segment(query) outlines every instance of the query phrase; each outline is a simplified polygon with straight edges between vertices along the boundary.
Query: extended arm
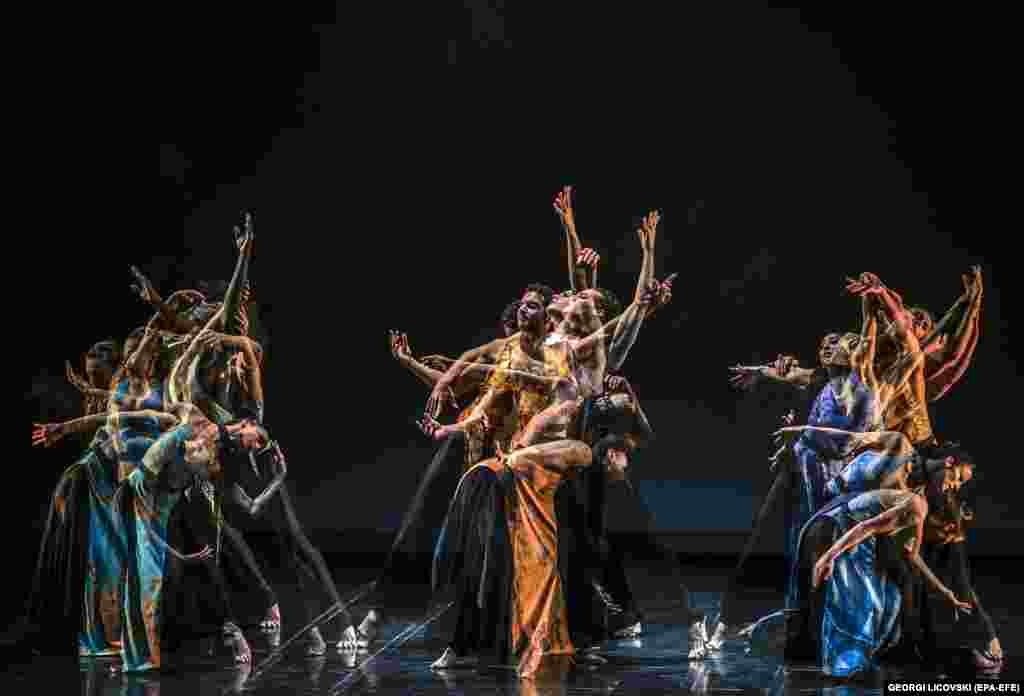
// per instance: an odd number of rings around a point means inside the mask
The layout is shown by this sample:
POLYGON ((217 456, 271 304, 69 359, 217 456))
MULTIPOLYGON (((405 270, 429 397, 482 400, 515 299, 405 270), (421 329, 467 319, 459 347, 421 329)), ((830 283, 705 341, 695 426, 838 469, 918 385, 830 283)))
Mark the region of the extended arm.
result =
POLYGON ((937 369, 927 370, 926 379, 927 392, 929 401, 936 401, 944 396, 948 391, 962 376, 970 364, 980 336, 980 319, 983 295, 983 284, 980 268, 975 266, 973 284, 970 289, 945 316, 927 341, 929 342, 942 331, 961 306, 966 303, 967 307, 963 314, 951 341, 941 350, 932 355, 938 364, 937 369))
POLYGON ((244 229, 236 231, 239 254, 231 280, 225 294, 223 305, 224 312, 221 319, 224 333, 230 335, 239 335, 241 326, 239 309, 243 296, 243 291, 248 285, 248 272, 250 264, 254 239, 254 226, 252 216, 248 211, 244 216, 244 229))
MULTIPOLYGON (((574 213, 571 202, 572 186, 566 186, 555 198, 554 207, 561 221, 565 232, 568 257, 568 267, 570 287, 574 292, 590 289, 596 286, 595 279, 587 277, 587 266, 577 262, 583 247, 578 236, 575 225, 574 213)), ((596 267, 593 272, 596 276, 596 267)))
POLYGON ((654 272, 655 262, 655 247, 657 228, 660 217, 656 210, 647 215, 637 232, 642 248, 642 263, 633 302, 623 313, 622 318, 616 327, 607 351, 607 369, 615 371, 620 369, 637 337, 644 320, 654 305, 655 299, 644 296, 655 284, 654 272))
POLYGON ((738 365, 731 367, 730 371, 734 373, 729 382, 735 387, 743 389, 751 389, 763 378, 776 382, 786 384, 801 390, 806 390, 815 382, 818 369, 800 367, 798 359, 791 355, 779 354, 774 364, 767 365, 749 366, 738 365))

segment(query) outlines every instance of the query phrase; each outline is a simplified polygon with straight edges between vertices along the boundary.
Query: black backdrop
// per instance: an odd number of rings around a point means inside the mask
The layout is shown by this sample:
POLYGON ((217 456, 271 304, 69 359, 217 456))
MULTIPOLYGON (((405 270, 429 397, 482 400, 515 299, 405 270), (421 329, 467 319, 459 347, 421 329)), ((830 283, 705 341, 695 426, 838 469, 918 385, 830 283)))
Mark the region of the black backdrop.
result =
MULTIPOLYGON (((741 396, 727 386, 728 364, 768 360, 783 349, 813 362, 816 341, 827 330, 857 326, 858 304, 843 294, 844 276, 871 269, 910 300, 941 314, 961 291, 959 273, 981 263, 987 281, 982 340, 967 378, 934 410, 938 433, 965 442, 985 469, 977 548, 990 554, 1013 551, 1002 542, 1024 527, 1016 502, 1021 480, 1015 462, 1016 396, 1024 385, 1011 354, 1016 220, 1004 218, 1017 196, 1003 166, 1010 159, 1009 73, 999 17, 823 15, 792 10, 670 17, 506 15, 502 3, 471 3, 410 33, 405 18, 377 26, 339 15, 187 19, 181 28, 162 25, 143 65, 116 50, 99 80, 70 60, 61 79, 69 94, 51 114, 29 180, 45 183, 36 209, 44 223, 17 231, 33 249, 14 297, 29 297, 25 351, 27 421, 71 418, 78 403, 62 380, 63 362, 107 335, 123 336, 147 317, 129 291, 128 263, 140 265, 165 293, 201 278, 229 277, 234 257, 230 229, 240 209, 255 209, 258 234, 253 276, 267 338, 267 418, 289 453, 291 483, 307 526, 317 531, 395 528, 431 448, 408 423, 427 393, 392 362, 385 341, 389 327, 408 331, 415 353, 454 353, 493 337, 499 311, 531 281, 565 284, 563 245, 550 200, 563 183, 574 184, 580 235, 602 254, 601 282, 628 298, 641 258, 633 229, 647 209, 663 210, 657 273, 680 272, 673 303, 645 328, 626 366, 661 438, 634 466, 664 531, 742 530, 767 482, 768 434, 795 399, 775 389, 741 396), (154 138, 160 145, 160 178, 149 178, 154 138), (447 40, 448 65, 436 61, 440 41, 447 40)), ((16 559, 29 558, 49 490, 76 452, 67 446, 25 453, 11 512, 20 528, 16 559)))

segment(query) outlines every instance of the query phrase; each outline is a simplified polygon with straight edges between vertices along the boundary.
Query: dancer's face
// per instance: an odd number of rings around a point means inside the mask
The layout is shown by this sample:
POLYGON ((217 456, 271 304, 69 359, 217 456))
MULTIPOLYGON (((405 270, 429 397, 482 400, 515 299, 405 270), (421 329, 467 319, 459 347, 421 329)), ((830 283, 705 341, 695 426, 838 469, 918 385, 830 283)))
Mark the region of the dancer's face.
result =
POLYGON ((555 327, 556 332, 570 338, 583 338, 597 330, 600 326, 595 304, 590 296, 577 295, 569 298, 562 314, 562 321, 555 327))
POLYGON ((529 333, 539 333, 543 330, 545 318, 545 309, 543 297, 539 293, 533 292, 527 292, 522 297, 517 313, 517 322, 519 330, 529 333))
POLYGON ((569 297, 560 294, 555 296, 546 311, 548 331, 556 331, 561 324, 564 318, 564 314, 569 304, 569 297))
POLYGON ((910 311, 912 321, 913 333, 918 340, 924 339, 934 330, 934 322, 931 316, 926 310, 919 308, 912 308, 910 311))
POLYGON ((115 369, 118 356, 115 345, 108 340, 94 345, 86 355, 85 368, 87 378, 93 386, 104 387, 108 385, 115 369))
POLYGON ((824 366, 850 366, 850 354, 859 342, 859 337, 855 334, 844 334, 832 333, 827 335, 822 339, 819 349, 819 361, 824 366))
POLYGON ((606 459, 608 470, 611 471, 623 472, 628 466, 628 457, 626 451, 619 449, 607 449, 606 459))
POLYGON ((264 448, 268 443, 264 435, 264 431, 253 424, 246 422, 238 431, 240 444, 244 449, 251 450, 258 450, 264 448))

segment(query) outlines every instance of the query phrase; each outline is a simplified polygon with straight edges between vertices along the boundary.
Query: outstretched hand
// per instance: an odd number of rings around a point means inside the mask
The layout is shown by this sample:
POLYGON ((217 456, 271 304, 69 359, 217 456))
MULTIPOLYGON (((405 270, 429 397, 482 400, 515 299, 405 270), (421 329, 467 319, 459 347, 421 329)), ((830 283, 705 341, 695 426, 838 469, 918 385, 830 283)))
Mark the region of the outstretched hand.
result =
POLYGON ((577 264, 589 266, 592 270, 596 270, 601 258, 599 254, 592 248, 584 248, 579 253, 576 260, 577 264))
POLYGON ((882 291, 883 286, 878 276, 869 272, 865 272, 860 275, 858 279, 847 278, 847 291, 854 295, 871 294, 877 294, 882 291))
POLYGON ((562 190, 556 196, 554 200, 553 206, 564 225, 571 226, 574 222, 571 200, 572 186, 564 186, 562 190))
POLYGON ((646 215, 642 221, 641 226, 637 231, 642 247, 646 252, 652 253, 655 247, 656 236, 657 232, 657 226, 660 220, 660 214, 656 211, 652 211, 646 215))
POLYGON ((32 446, 37 446, 50 447, 64 437, 64 433, 60 424, 34 424, 32 438, 32 446))
POLYGON ((730 378, 730 384, 735 388, 745 391, 751 390, 760 380, 762 376, 760 366, 744 366, 738 364, 728 369, 734 374, 730 378))
POLYGON ((161 303, 161 297, 150 280, 141 271, 138 267, 131 265, 130 270, 135 279, 135 283, 130 286, 131 290, 145 302, 152 305, 157 305, 161 303))
POLYGON ((795 356, 780 354, 775 360, 774 367, 779 377, 784 377, 789 374, 791 370, 800 366, 800 362, 795 356))
POLYGON ((250 211, 243 212, 243 221, 241 226, 235 226, 233 230, 235 242, 235 244, 240 254, 248 251, 251 249, 255 234, 253 217, 250 211))
POLYGON ((412 359, 412 354, 407 334, 394 330, 389 330, 389 342, 392 356, 399 361, 412 359))

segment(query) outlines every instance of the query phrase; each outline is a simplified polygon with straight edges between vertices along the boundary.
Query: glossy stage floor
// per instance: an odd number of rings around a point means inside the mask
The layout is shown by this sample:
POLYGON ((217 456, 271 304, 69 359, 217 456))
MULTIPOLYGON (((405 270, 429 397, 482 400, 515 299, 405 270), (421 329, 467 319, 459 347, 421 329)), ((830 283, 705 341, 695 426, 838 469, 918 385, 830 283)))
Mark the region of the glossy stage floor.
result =
MULTIPOLYGON (((507 672, 466 669, 436 672, 428 666, 445 649, 446 616, 422 628, 427 597, 421 588, 412 586, 388 600, 390 616, 381 641, 368 652, 344 654, 331 645, 325 657, 306 658, 300 641, 278 659, 268 660, 274 640, 256 628, 247 632, 254 654, 254 665, 240 669, 233 666, 227 649, 210 640, 190 644, 172 672, 141 677, 111 676, 109 660, 81 660, 77 669, 69 658, 37 656, 10 663, 0 681, 0 694, 81 694, 86 695, 203 696, 207 694, 297 695, 378 694, 562 694, 763 693, 877 693, 885 676, 936 678, 936 672, 918 667, 880 674, 876 681, 858 685, 837 685, 817 674, 811 665, 783 664, 781 657, 748 655, 743 642, 728 643, 721 654, 697 663, 686 659, 686 632, 680 600, 668 568, 653 562, 637 562, 630 574, 645 615, 643 637, 607 643, 608 663, 599 667, 573 666, 564 660, 550 663, 534 680, 516 680, 507 672)), ((1024 641, 1020 618, 1024 617, 1024 599, 1014 576, 1019 561, 992 560, 975 560, 977 587, 996 623, 1009 658, 999 680, 1021 679, 1023 670, 1015 665, 1015 651, 1024 641)), ((755 617, 780 606, 781 592, 767 580, 780 575, 781 566, 777 559, 754 563, 745 578, 739 606, 743 615, 755 617)), ((727 559, 692 559, 687 578, 696 605, 707 608, 710 622, 717 616, 718 596, 728 571, 727 559)), ((295 591, 284 587, 278 589, 284 615, 283 641, 298 627, 295 591)), ((369 577, 369 571, 335 567, 336 577, 354 581, 339 588, 343 593, 369 577)), ((326 639, 336 641, 340 630, 335 623, 324 631, 326 639)), ((356 609, 357 620, 365 612, 356 609)))

